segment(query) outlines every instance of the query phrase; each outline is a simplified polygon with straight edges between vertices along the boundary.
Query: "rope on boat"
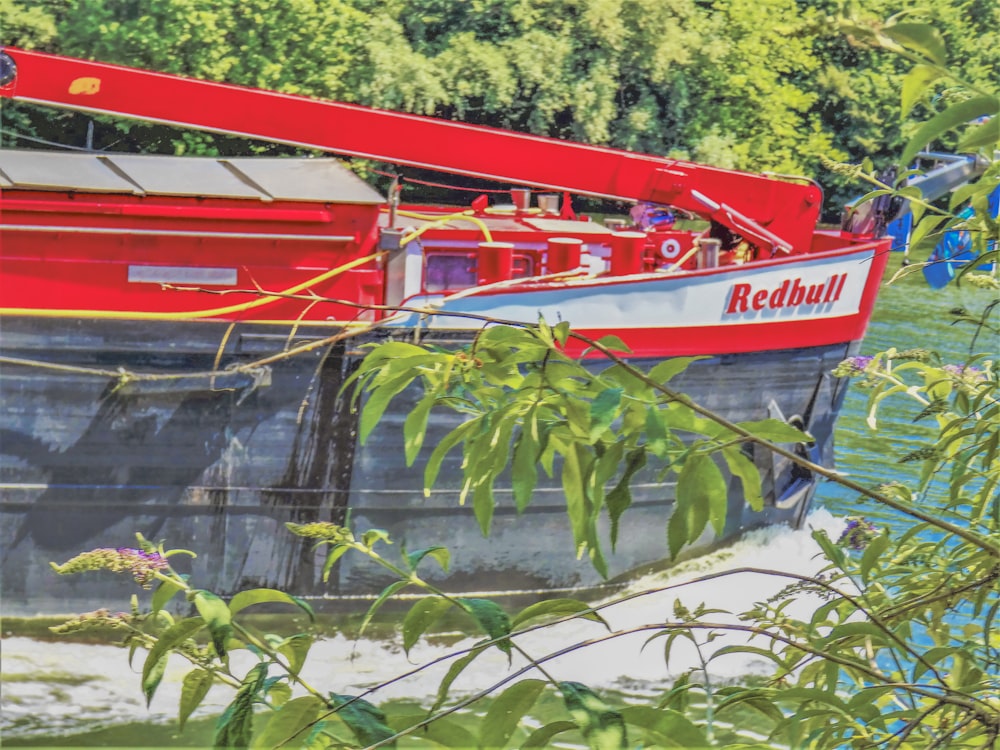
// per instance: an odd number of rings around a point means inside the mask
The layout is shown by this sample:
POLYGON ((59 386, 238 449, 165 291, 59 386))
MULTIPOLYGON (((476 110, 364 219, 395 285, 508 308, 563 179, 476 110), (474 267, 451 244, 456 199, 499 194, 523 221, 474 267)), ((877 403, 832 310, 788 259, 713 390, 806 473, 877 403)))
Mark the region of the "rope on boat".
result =
MULTIPOLYGON (((501 320, 467 312, 440 310, 447 303, 484 292, 497 291, 522 284, 562 280, 587 280, 596 277, 583 269, 577 269, 525 278, 509 279, 467 289, 427 302, 425 307, 397 308, 394 314, 378 322, 364 323, 353 321, 335 322, 343 329, 334 334, 293 347, 286 346, 283 351, 242 365, 233 365, 219 369, 225 346, 239 321, 234 321, 228 326, 217 348, 212 369, 207 371, 190 371, 178 373, 142 373, 128 370, 123 367, 111 370, 0 355, 0 364, 41 369, 72 374, 116 379, 119 388, 134 382, 175 381, 185 379, 206 379, 213 390, 217 377, 235 374, 248 374, 257 384, 263 381, 263 368, 294 356, 307 353, 374 330, 410 314, 420 315, 422 320, 435 315, 478 319, 484 324, 516 324, 516 321, 501 320)), ((319 297, 298 295, 303 289, 375 259, 386 253, 381 251, 352 261, 281 292, 258 291, 264 298, 238 305, 191 313, 168 313, 111 311, 35 310, 16 308, 0 308, 0 314, 27 315, 52 318, 67 318, 90 317, 108 319, 150 320, 182 320, 209 317, 222 311, 244 310, 283 299, 305 300, 313 304, 324 301, 340 302, 319 297)), ((188 291, 208 291, 219 294, 242 290, 200 290, 192 288, 188 291)), ((289 341, 302 321, 301 317, 292 324, 289 341)), ((484 224, 474 217, 460 216, 475 223, 484 224)))
POLYGON ((261 292, 261 297, 244 303, 206 310, 177 312, 155 312, 96 310, 39 309, 31 308, 0 308, 0 315, 9 315, 51 318, 70 318, 119 319, 154 321, 180 321, 213 318, 238 313, 268 305, 286 297, 280 296, 295 294, 317 284, 378 259, 386 254, 386 251, 379 251, 356 259, 304 281, 276 294, 261 292))
POLYGON ((396 215, 432 222, 405 236, 402 240, 403 245, 419 236, 423 233, 433 228, 444 226, 453 221, 467 221, 476 225, 484 235, 485 241, 492 242, 492 236, 486 224, 480 219, 472 215, 472 211, 468 210, 442 216, 431 214, 423 214, 411 211, 399 210, 396 215))
POLYGON ((306 353, 328 346, 341 340, 349 338, 371 331, 380 325, 372 323, 362 327, 343 330, 335 334, 288 349, 276 354, 267 356, 245 364, 233 365, 221 370, 217 368, 207 371, 190 371, 178 373, 140 373, 127 370, 122 367, 114 370, 62 364, 30 359, 0 356, 0 364, 35 368, 98 377, 116 378, 120 383, 119 387, 131 382, 147 382, 205 378, 212 381, 220 376, 239 374, 250 375, 257 382, 262 376, 263 369, 270 365, 291 357, 306 353))

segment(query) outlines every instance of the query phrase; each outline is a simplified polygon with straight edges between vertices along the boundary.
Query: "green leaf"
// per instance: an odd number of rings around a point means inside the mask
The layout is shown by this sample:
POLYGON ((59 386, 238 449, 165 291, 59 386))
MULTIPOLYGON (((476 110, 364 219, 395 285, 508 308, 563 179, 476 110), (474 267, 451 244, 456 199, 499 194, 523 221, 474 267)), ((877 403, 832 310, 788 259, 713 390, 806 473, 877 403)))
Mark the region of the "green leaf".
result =
POLYGON ((315 621, 315 614, 310 604, 303 599, 291 595, 279 590, 266 588, 259 588, 242 591, 233 596, 229 603, 229 611, 233 616, 250 606, 268 603, 279 603, 290 604, 301 609, 309 615, 310 621, 315 621))
POLYGON ((253 742, 253 747, 263 750, 280 746, 289 747, 297 747, 312 729, 317 718, 327 710, 323 701, 312 695, 293 699, 282 705, 271 717, 266 725, 253 742))
POLYGON ((889 538, 884 532, 870 540, 862 556, 860 567, 861 578, 867 584, 871 570, 887 547, 889 543, 889 538))
MULTIPOLYGON (((445 718, 437 718, 409 736, 427 742, 431 742, 449 748, 475 748, 477 743, 475 735, 457 721, 451 721, 445 718)), ((425 720, 426 714, 394 714, 390 718, 390 726, 398 732, 408 729, 425 720)))
POLYGON ((638 727, 644 730, 652 744, 664 747, 706 748, 710 746, 704 732, 678 711, 667 709, 656 709, 650 706, 635 705, 622 708, 621 714, 626 724, 638 727))
MULTIPOLYGON (((382 742, 396 734, 387 724, 385 714, 377 707, 366 700, 347 695, 331 693, 331 697, 337 710, 338 715, 351 730, 364 748, 382 742)), ((394 741, 385 745, 387 747, 396 747, 394 741)))
POLYGON ((671 558, 676 558, 681 549, 688 543, 689 533, 689 520, 692 506, 675 502, 673 510, 668 521, 667 533, 668 547, 671 558))
POLYGON ((380 607, 393 595, 409 585, 410 581, 402 580, 389 584, 379 595, 369 608, 364 617, 359 630, 359 635, 363 633, 380 607))
POLYGON ((267 699, 272 707, 276 708, 281 707, 288 703, 292 696, 292 689, 290 685, 280 678, 268 678, 265 690, 267 699))
POLYGON ((555 736, 564 732, 578 729, 577 725, 573 722, 567 721, 556 721, 536 729, 521 746, 521 750, 527 750, 537 748, 546 748, 550 746, 550 740, 555 736))
POLYGON ((331 728, 335 727, 339 728, 342 723, 335 719, 322 719, 315 724, 308 735, 304 737, 301 743, 295 750, 330 750, 347 746, 345 739, 334 734, 331 728))
POLYGON ((441 546, 434 546, 407 553, 406 552, 405 559, 410 570, 416 570, 422 560, 427 557, 430 557, 438 563, 444 572, 448 572, 450 561, 450 553, 447 547, 441 546))
POLYGON ((253 719, 253 706, 259 695, 267 676, 267 664, 257 664, 248 672, 234 698, 217 722, 213 746, 217 748, 247 748, 252 737, 253 719))
POLYGON ((230 610, 227 604, 218 596, 208 591, 200 590, 194 593, 193 601, 197 610, 208 628, 211 635, 213 646, 220 659, 226 656, 225 644, 232 631, 230 610))
POLYGON ((783 712, 770 698, 771 691, 764 691, 757 689, 748 689, 740 687, 738 691, 722 700, 717 709, 719 713, 737 706, 745 705, 760 713, 776 723, 782 721, 785 717, 783 712))
POLYGON ((984 115, 996 115, 1000 107, 1000 101, 994 96, 978 96, 951 105, 920 126, 903 151, 899 161, 901 165, 905 166, 910 164, 918 152, 942 135, 956 127, 963 125, 984 115))
POLYGON ((607 564, 598 536, 598 531, 596 518, 592 518, 588 526, 587 550, 588 556, 593 567, 602 579, 607 579, 609 575, 607 564))
POLYGON ((630 485, 633 478, 646 464, 647 456, 645 448, 639 447, 629 452, 625 459, 625 467, 621 478, 614 488, 608 492, 605 501, 610 522, 610 535, 613 551, 616 547, 619 530, 620 518, 632 503, 632 498, 630 485))
POLYGON ((812 438, 806 433, 778 419, 768 419, 757 421, 742 422, 738 425, 757 437, 775 443, 790 443, 809 442, 812 438))
POLYGON ((774 696, 783 702, 795 704, 799 707, 800 712, 806 702, 813 701, 830 706, 838 711, 846 714, 846 704, 834 691, 815 688, 806 687, 804 688, 788 688, 782 690, 774 696))
POLYGON ((544 618, 553 619, 559 619, 582 612, 587 612, 582 618, 602 623, 610 632, 610 627, 604 619, 595 612, 588 612, 593 607, 585 602, 569 598, 554 598, 541 601, 526 607, 513 618, 511 624, 511 629, 518 629, 535 620, 544 618))
POLYGON ((143 666, 142 677, 142 687, 148 706, 162 678, 166 665, 168 655, 174 648, 190 638, 205 626, 205 622, 200 617, 193 617, 180 620, 166 630, 159 636, 147 655, 143 666))
POLYGON ((451 601, 440 596, 428 596, 416 602, 409 610, 403 619, 402 625, 404 650, 408 655, 410 650, 424 633, 440 619, 446 611, 453 606, 451 601))
MULTIPOLYGON (((666 708, 684 713, 687 709, 690 702, 690 692, 701 687, 690 682, 691 671, 680 674, 670 689, 661 698, 656 707, 660 709, 666 708)), ((664 665, 666 668, 671 647, 668 642, 664 649, 665 655, 664 665)), ((682 635, 683 631, 674 631, 670 634, 670 638, 682 635)), ((663 632, 657 635, 664 635, 663 632)))
MULTIPOLYGON (((920 248, 926 237, 933 236, 941 228, 944 222, 943 218, 937 215, 926 215, 918 222, 911 233, 910 240, 910 245, 911 249, 920 248)), ((929 244, 935 244, 937 240, 935 236, 934 242, 929 244)), ((893 392, 890 389, 889 393, 893 392)))
POLYGON ((525 420, 526 424, 522 429, 515 443, 512 459, 511 477, 514 502, 519 513, 523 512, 530 502, 538 477, 538 458, 540 447, 533 433, 531 420, 537 420, 536 412, 532 410, 530 417, 525 420))
POLYGON ((811 536, 819 545, 828 559, 843 571, 846 561, 844 551, 835 544, 824 531, 818 530, 813 532, 811 536))
POLYGON ((160 581, 151 599, 151 610, 154 614, 163 609, 166 605, 176 594, 185 588, 182 584, 171 579, 166 579, 160 581))
POLYGON ((146 698, 147 708, 148 708, 158 686, 162 680, 168 660, 164 654, 163 658, 158 659, 151 664, 148 669, 144 666, 143 673, 142 686, 143 692, 146 698))
POLYGON ((454 681, 461 673, 467 667, 481 654, 487 649, 487 645, 477 645, 468 653, 453 662, 451 666, 439 685, 435 701, 428 713, 434 713, 438 711, 446 699, 450 688, 454 681))
POLYGON ((703 518, 707 518, 717 535, 724 531, 728 505, 728 495, 726 483, 718 466, 710 456, 702 454, 692 454, 685 462, 678 476, 676 495, 684 498, 683 503, 698 510, 689 517, 693 520, 687 528, 688 542, 694 542, 704 529, 703 518))
POLYGON ((305 663, 309 651, 313 643, 313 636, 307 633, 300 633, 291 636, 281 642, 277 647, 278 652, 286 657, 289 666, 289 670, 293 675, 297 675, 301 670, 305 663))
POLYGON ((683 372, 695 361, 706 359, 706 356, 693 356, 689 357, 678 357, 672 358, 658 364, 648 372, 648 376, 651 380, 664 385, 677 375, 683 372))
POLYGON ((489 536, 495 505, 493 493, 493 476, 480 477, 479 483, 475 485, 473 496, 473 510, 484 538, 489 536))
POLYGON ((728 446, 722 449, 722 453, 731 474, 739 479, 741 483, 745 500, 752 510, 760 512, 763 507, 763 498, 761 492, 761 482, 759 470, 756 466, 741 450, 738 446, 728 446))
POLYGON ((422 446, 425 437, 427 424, 430 412, 437 400, 435 393, 429 393, 422 398, 407 416, 404 422, 404 443, 406 466, 412 466, 422 446))
POLYGON ((959 141, 956 148, 960 152, 973 152, 981 148, 995 146, 1000 139, 1000 122, 994 117, 969 129, 959 141))
POLYGON ((505 638, 511 633, 511 621, 506 612, 497 604, 490 600, 475 598, 460 598, 456 601, 472 616, 491 639, 501 639, 495 645, 509 656, 511 651, 510 641, 505 638))
POLYGON ((328 582, 334 564, 351 548, 344 544, 340 544, 333 547, 329 552, 323 566, 322 575, 323 583, 328 582))
POLYGON ((447 434, 435 447, 427 461, 424 472, 424 481, 425 495, 429 495, 430 489, 436 481, 442 463, 447 454, 457 445, 465 439, 469 433, 477 431, 482 424, 481 417, 464 422, 447 434))
POLYGON ((667 423, 667 413, 655 405, 651 405, 646 412, 645 428, 647 443, 647 451, 662 458, 668 456, 670 447, 669 440, 670 434, 667 423))
POLYGON ((913 67, 903 80, 901 98, 901 118, 905 118, 927 90, 930 84, 942 77, 944 73, 939 67, 920 64, 913 67))
POLYGON ((378 542, 383 542, 387 544, 392 544, 389 534, 386 530, 376 528, 372 528, 363 532, 361 541, 364 546, 371 550, 378 542))
POLYGON ((921 54, 937 65, 942 66, 947 62, 945 45, 942 37, 937 28, 928 24, 907 22, 885 25, 881 31, 894 41, 910 50, 921 54))
POLYGON ((713 655, 713 659, 730 654, 738 654, 743 655, 752 654, 775 663, 779 668, 783 667, 784 663, 780 655, 773 652, 767 649, 748 645, 731 645, 719 648, 713 655))
POLYGON ((560 321, 553 329, 553 334, 555 339, 559 344, 561 346, 565 346, 571 331, 569 321, 560 321))
POLYGON ((364 405, 359 422, 358 434, 360 443, 365 444, 370 434, 379 422, 386 409, 392 400, 419 376, 413 371, 404 371, 393 379, 372 389, 364 405))
POLYGON ((526 679, 512 685, 494 699, 486 715, 480 723, 479 740, 479 747, 503 750, 524 716, 535 703, 547 683, 538 679, 526 679))
POLYGON ((608 334, 601 337, 594 342, 612 352, 616 352, 628 354, 632 351, 619 337, 611 334, 608 334))
POLYGON ((562 483, 566 501, 567 513, 569 519, 578 556, 582 553, 588 536, 589 512, 586 499, 584 462, 589 458, 584 448, 572 442, 563 454, 562 483))
POLYGON ((849 622, 840 624, 831 629, 827 636, 816 641, 821 647, 826 644, 832 644, 843 639, 854 639, 860 637, 872 638, 875 643, 881 643, 887 640, 887 633, 882 627, 872 622, 849 622))
POLYGON ((608 388, 599 393, 590 403, 590 427, 589 436, 592 441, 608 429, 617 416, 621 401, 623 388, 608 388))
POLYGON ((214 677, 212 673, 205 669, 195 668, 186 674, 183 679, 180 697, 179 710, 179 728, 182 733, 187 720, 191 714, 200 704, 211 688, 214 677))
POLYGON ((622 750, 627 747, 628 742, 624 721, 620 712, 610 707, 587 686, 574 682, 560 682, 558 686, 563 696, 567 709, 585 737, 591 750, 622 750))

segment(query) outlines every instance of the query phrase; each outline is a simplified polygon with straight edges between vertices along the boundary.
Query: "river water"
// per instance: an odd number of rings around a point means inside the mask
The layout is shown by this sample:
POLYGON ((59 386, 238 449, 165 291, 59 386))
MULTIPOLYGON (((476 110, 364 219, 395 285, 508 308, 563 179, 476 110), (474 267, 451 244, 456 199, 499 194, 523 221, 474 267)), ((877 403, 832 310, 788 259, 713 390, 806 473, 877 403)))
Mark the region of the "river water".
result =
MULTIPOLYGON (((174 724, 186 662, 172 663, 150 707, 143 705, 138 671, 127 666, 126 652, 116 647, 45 642, 6 637, 2 642, 2 725, 4 743, 10 746, 46 738, 51 746, 77 745, 83 732, 120 725, 129 726, 128 735, 117 744, 136 746, 166 743, 165 736, 147 731, 151 726, 174 724)), ((706 574, 739 567, 756 567, 808 573, 821 567, 810 529, 824 529, 835 538, 844 527, 844 516, 858 514, 902 530, 906 519, 864 503, 832 482, 823 486, 805 529, 772 528, 755 531, 728 548, 633 583, 630 592, 676 584, 706 574)), ((936 348, 946 361, 963 361, 972 330, 952 327, 948 311, 959 306, 978 312, 996 296, 992 292, 952 286, 932 291, 918 275, 883 289, 863 350, 869 354, 892 346, 936 348)), ((679 647, 665 665, 660 645, 641 650, 647 632, 568 654, 546 664, 554 677, 628 694, 647 694, 662 691, 674 677, 696 663, 696 652, 679 647)), ((472 642, 437 645, 418 644, 406 660, 397 640, 353 640, 338 635, 316 644, 303 675, 314 684, 341 693, 357 693, 472 642)), ((911 431, 896 431, 892 445, 865 427, 865 393, 852 387, 837 427, 838 468, 863 484, 891 480, 910 468, 886 457, 903 454, 918 444, 906 410, 890 410, 886 415, 911 431)), ((603 613, 613 629, 626 629, 670 618, 677 597, 690 607, 700 604, 739 611, 779 590, 785 582, 756 575, 743 574, 636 598, 610 608, 603 613)), ((575 622, 531 634, 522 644, 534 658, 557 650, 567 643, 597 637, 604 631, 598 624, 575 622)), ((431 696, 448 664, 442 664, 382 689, 372 698, 375 702, 431 696)), ((455 683, 454 694, 470 693, 491 685, 509 671, 505 658, 486 654, 455 683)), ((765 670, 765 665, 742 656, 714 662, 712 672, 716 679, 736 679, 765 670)), ((229 689, 215 688, 196 716, 218 714, 231 696, 229 689)), ((997 341, 980 340, 980 350, 998 350, 997 341)), ((890 261, 889 275, 899 266, 899 255, 890 261)), ((812 602, 800 601, 795 604, 805 610, 812 602)))

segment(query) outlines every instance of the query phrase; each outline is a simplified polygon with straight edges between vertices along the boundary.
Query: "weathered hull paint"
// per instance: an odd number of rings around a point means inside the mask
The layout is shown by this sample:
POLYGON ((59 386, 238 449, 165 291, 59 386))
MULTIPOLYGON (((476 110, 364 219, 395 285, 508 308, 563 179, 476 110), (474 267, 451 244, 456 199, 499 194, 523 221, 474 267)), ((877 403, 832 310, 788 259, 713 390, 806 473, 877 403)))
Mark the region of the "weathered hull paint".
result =
MULTIPOLYGON (((357 338, 277 361, 251 375, 225 371, 228 365, 253 361, 330 331, 290 331, 276 326, 214 322, 77 321, 12 318, 3 320, 0 431, 0 534, 4 612, 30 614, 122 606, 133 584, 110 573, 58 578, 48 566, 90 548, 129 546, 137 533, 197 552, 197 559, 173 558, 201 586, 226 594, 251 586, 276 586, 303 596, 335 602, 373 595, 387 580, 367 561, 346 556, 325 585, 320 579, 323 557, 284 530, 283 522, 348 521, 356 531, 385 527, 396 542, 392 551, 444 544, 453 550, 452 574, 443 585, 459 590, 505 595, 521 591, 594 588, 603 584, 586 559, 576 561, 558 482, 541 483, 530 508, 519 516, 502 486, 491 538, 483 539, 470 507, 458 505, 458 454, 443 466, 439 486, 424 499, 421 466, 404 466, 402 427, 408 394, 390 410, 364 446, 356 444, 357 416, 342 385, 360 357, 357 338), (117 369, 169 376, 158 380, 122 381, 117 369)), ((811 454, 828 465, 832 460, 832 427, 845 390, 828 372, 857 347, 853 343, 727 355, 697 362, 674 383, 700 403, 734 420, 801 415, 816 441, 811 454)), ((667 525, 674 487, 640 475, 609 566, 613 577, 665 558, 667 525)), ((691 551, 707 548, 757 525, 800 522, 814 487, 785 463, 757 454, 769 503, 761 514, 746 509, 737 482, 731 482, 729 518, 721 538, 706 534, 691 551)), ((441 411, 425 444, 433 446, 458 417, 441 411)), ((439 340, 461 341, 470 332, 431 332, 439 340)), ((635 364, 648 368, 657 359, 636 359, 635 364)))

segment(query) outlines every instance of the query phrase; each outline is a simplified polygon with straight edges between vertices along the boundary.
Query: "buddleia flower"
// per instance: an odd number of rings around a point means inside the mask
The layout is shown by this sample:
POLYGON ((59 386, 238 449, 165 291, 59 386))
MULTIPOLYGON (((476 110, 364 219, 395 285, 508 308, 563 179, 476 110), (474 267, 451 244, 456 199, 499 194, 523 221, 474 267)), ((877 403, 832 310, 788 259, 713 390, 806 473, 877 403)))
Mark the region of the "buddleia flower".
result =
POLYGON ((285 527, 293 534, 301 537, 334 542, 346 542, 353 541, 353 536, 349 530, 336 524, 325 522, 317 522, 305 524, 298 524, 287 522, 285 527))
POLYGON ((962 278, 962 282, 977 288, 995 290, 1000 288, 1000 281, 990 274, 982 273, 968 273, 962 278))
POLYGON ((99 570, 108 570, 114 572, 130 572, 135 581, 144 588, 150 588, 158 572, 170 567, 167 559, 158 552, 122 547, 120 548, 99 548, 79 554, 61 565, 50 563, 54 571, 61 575, 66 575, 99 570))
POLYGON ((48 628, 52 632, 58 634, 65 634, 79 632, 99 628, 109 628, 116 629, 128 627, 134 619, 132 614, 123 612, 112 613, 107 609, 103 608, 90 612, 80 614, 58 625, 48 628))
POLYGON ((865 373, 874 359, 874 356, 866 356, 861 355, 849 357, 842 361, 832 372, 833 376, 838 377, 851 377, 865 373))
POLYGON ((878 536, 879 530, 873 523, 860 516, 849 516, 847 520, 846 527, 838 539, 837 544, 843 547, 858 551, 863 550, 874 537, 878 536))
POLYGON ((987 381, 987 372, 977 366, 965 365, 946 364, 941 368, 954 378, 964 384, 973 385, 987 381))

